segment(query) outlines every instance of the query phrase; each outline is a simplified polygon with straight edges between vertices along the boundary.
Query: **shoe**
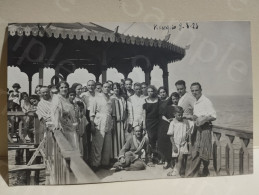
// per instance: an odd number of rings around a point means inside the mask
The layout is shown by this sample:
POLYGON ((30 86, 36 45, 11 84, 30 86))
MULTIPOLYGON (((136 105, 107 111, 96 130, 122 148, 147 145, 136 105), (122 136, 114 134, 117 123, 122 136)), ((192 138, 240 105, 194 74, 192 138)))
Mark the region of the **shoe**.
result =
POLYGON ((160 165, 164 164, 164 161, 160 160, 158 163, 158 165, 160 165))
POLYGON ((210 173, 208 169, 209 168, 205 169, 207 168, 203 169, 201 176, 204 177, 206 177, 210 175, 210 173))
POLYGON ((155 167, 155 164, 152 162, 148 162, 147 165, 149 167, 155 167))
POLYGON ((171 167, 171 164, 166 162, 166 163, 163 167, 163 169, 167 169, 171 167))
POLYGON ((174 170, 168 173, 167 176, 180 176, 178 171, 175 169, 174 170))
POLYGON ((111 170, 109 171, 113 171, 117 172, 125 169, 121 166, 116 166, 109 169, 111 170))

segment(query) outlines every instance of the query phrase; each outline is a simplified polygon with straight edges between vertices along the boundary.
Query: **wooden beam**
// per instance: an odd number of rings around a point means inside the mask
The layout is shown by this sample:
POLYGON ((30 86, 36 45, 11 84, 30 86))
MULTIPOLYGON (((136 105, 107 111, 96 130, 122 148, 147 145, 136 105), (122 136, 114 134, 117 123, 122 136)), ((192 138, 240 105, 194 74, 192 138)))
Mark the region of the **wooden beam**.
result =
POLYGON ((70 163, 70 167, 72 171, 75 176, 76 180, 77 180, 76 183, 95 183, 100 181, 100 180, 96 175, 82 159, 80 156, 71 156, 70 163))
POLYGON ((9 167, 9 172, 23 171, 28 170, 43 170, 45 169, 45 165, 43 164, 37 164, 33 165, 29 165, 31 166, 23 165, 11 165, 7 166, 9 167))

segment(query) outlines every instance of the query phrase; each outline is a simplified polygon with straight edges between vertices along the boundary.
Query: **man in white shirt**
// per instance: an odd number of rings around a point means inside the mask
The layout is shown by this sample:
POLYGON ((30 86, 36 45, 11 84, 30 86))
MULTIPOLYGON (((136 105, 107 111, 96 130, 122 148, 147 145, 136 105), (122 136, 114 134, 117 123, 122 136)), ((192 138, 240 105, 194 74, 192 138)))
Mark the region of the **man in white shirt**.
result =
POLYGON ((96 86, 95 92, 100 93, 102 93, 102 83, 98 82, 97 81, 96 86))
POLYGON ((39 134, 39 141, 41 141, 43 139, 45 131, 45 123, 47 122, 51 122, 51 100, 52 100, 50 95, 50 91, 48 87, 44 86, 40 89, 40 92, 42 97, 37 106, 36 114, 37 114, 39 121, 40 119, 39 134))
POLYGON ((215 120, 216 120, 216 112, 210 100, 202 94, 202 89, 200 84, 198 83, 193 83, 191 86, 191 91, 196 100, 194 104, 193 117, 197 130, 196 138, 195 142, 195 146, 191 152, 192 152, 192 163, 189 170, 188 171, 187 176, 191 177, 200 175, 203 176, 208 176, 209 174, 209 168, 208 170, 209 163, 212 153, 212 132, 211 134, 212 127, 211 122, 215 120), (203 169, 202 173, 199 173, 201 163, 203 163, 203 169))
POLYGON ((40 90, 42 97, 37 106, 36 114, 38 115, 38 118, 40 121, 49 122, 51 121, 51 113, 50 109, 51 105, 51 100, 50 91, 48 87, 44 86, 40 89, 40 90))
POLYGON ((147 96, 148 98, 147 89, 148 85, 144 82, 141 83, 142 97, 146 98, 147 96))
POLYGON ((144 112, 143 108, 144 100, 142 96, 141 97, 142 92, 141 89, 141 85, 140 83, 136 83, 135 82, 134 87, 135 94, 130 97, 129 98, 128 100, 132 107, 132 112, 133 120, 128 122, 133 126, 133 127, 137 125, 142 125, 143 121, 143 116, 144 112))
MULTIPOLYGON (((183 111, 183 116, 184 118, 192 120, 194 103, 196 101, 193 95, 189 94, 186 90, 186 86, 185 81, 181 80, 178 80, 175 84, 177 91, 180 97, 178 104, 178 106, 182 107, 184 112, 183 111)), ((192 158, 191 155, 187 155, 184 157, 183 164, 181 171, 181 174, 185 174, 184 172, 189 169, 190 166, 192 162, 192 158)), ((192 145, 189 146, 189 147, 191 151, 191 147, 193 147, 194 142, 195 138, 195 134, 192 134, 190 138, 189 138, 192 145)))
POLYGON ((190 119, 192 117, 193 113, 193 108, 195 100, 194 96, 193 96, 187 92, 186 91, 186 86, 185 82, 186 81, 180 80, 175 83, 175 84, 177 91, 180 97, 178 104, 178 106, 182 107, 184 111, 183 116, 188 119, 190 119))
MULTIPOLYGON (((89 124, 86 129, 86 134, 84 134, 83 141, 87 143, 87 145, 85 145, 86 149, 85 152, 87 149, 87 154, 90 154, 91 152, 91 131, 90 118, 89 114, 90 112, 90 108, 92 105, 94 101, 96 93, 95 91, 96 85, 95 81, 91 80, 90 79, 87 83, 87 92, 85 92, 81 94, 81 98, 85 104, 86 106, 86 117, 89 123, 89 124)), ((89 161, 89 159, 84 159, 85 161, 89 161)), ((83 155, 86 156, 88 155, 83 155)))
POLYGON ((109 95, 110 91, 110 84, 107 82, 103 84, 103 88, 102 89, 103 93, 98 93, 92 104, 90 108, 91 128, 92 135, 93 135, 91 155, 91 162, 92 168, 95 172, 96 171, 98 170, 100 165, 107 166, 109 165, 110 161, 112 145, 112 137, 111 130, 113 126, 112 111, 112 103, 111 99, 109 95))
POLYGON ((88 91, 87 92, 83 92, 81 95, 81 97, 84 102, 86 106, 86 108, 88 111, 90 107, 92 102, 93 102, 95 95, 95 89, 96 85, 95 81, 91 80, 90 79, 87 83, 87 87, 88 91))
POLYGON ((125 86, 127 94, 127 97, 131 97, 130 96, 134 95, 134 89, 133 91, 132 86, 133 82, 132 79, 128 78, 125 80, 125 86))

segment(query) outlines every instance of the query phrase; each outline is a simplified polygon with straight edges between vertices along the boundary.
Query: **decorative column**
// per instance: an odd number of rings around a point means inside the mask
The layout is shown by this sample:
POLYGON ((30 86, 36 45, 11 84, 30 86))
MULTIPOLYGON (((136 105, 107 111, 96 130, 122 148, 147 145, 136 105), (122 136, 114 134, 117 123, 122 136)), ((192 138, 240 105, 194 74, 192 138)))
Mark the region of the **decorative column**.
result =
POLYGON ((94 74, 96 78, 96 80, 95 78, 96 82, 101 82, 99 80, 101 73, 102 72, 95 72, 94 74))
POLYGON ((145 84, 146 82, 148 86, 149 85, 151 84, 151 69, 148 69, 144 71, 145 73, 145 84))
POLYGON ((165 71, 163 71, 163 85, 166 89, 168 94, 169 90, 169 84, 168 80, 169 72, 165 71))
POLYGON ((164 63, 162 67, 163 73, 162 77, 163 75, 163 85, 166 89, 168 94, 169 92, 169 85, 168 78, 169 74, 168 70, 168 66, 165 62, 165 65, 164 63))
POLYGON ((56 86, 59 82, 59 68, 55 68, 55 84, 56 86))
POLYGON ((41 66, 39 69, 39 85, 43 85, 43 69, 41 66))
POLYGON ((124 77, 124 79, 127 79, 129 74, 130 73, 122 73, 124 77))
POLYGON ((153 68, 153 64, 151 63, 149 58, 145 58, 146 60, 146 67, 144 68, 145 76, 145 81, 149 86, 151 83, 151 72, 153 68))
POLYGON ((102 54, 101 63, 102 77, 102 81, 103 83, 107 81, 107 64, 106 51, 103 51, 102 54))
POLYGON ((28 75, 29 87, 29 96, 33 95, 32 94, 32 76, 30 75, 28 75))

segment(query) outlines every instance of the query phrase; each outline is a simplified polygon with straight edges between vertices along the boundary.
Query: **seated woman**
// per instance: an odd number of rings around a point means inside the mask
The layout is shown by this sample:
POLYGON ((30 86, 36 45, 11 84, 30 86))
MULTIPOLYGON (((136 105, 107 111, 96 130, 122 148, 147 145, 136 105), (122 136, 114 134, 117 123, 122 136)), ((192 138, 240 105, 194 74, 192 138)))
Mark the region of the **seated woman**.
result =
POLYGON ((112 169, 116 171, 125 170, 129 171, 133 171, 144 170, 146 167, 146 162, 149 167, 152 163, 151 162, 149 144, 148 138, 145 136, 143 136, 143 130, 141 126, 138 126, 134 127, 134 135, 128 140, 120 151, 118 162, 115 163, 112 169))

